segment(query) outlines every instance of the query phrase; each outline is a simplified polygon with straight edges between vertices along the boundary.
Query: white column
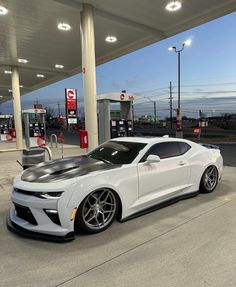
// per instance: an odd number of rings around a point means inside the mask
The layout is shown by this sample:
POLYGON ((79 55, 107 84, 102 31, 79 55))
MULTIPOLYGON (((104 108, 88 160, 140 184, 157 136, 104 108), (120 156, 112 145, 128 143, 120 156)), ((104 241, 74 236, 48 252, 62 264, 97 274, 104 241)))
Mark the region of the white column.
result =
POLYGON ((20 92, 19 74, 18 69, 17 67, 12 67, 12 90, 13 102, 14 116, 14 120, 16 132, 16 148, 18 149, 22 149, 23 147, 22 125, 21 109, 20 92))
POLYGON ((95 50, 94 25, 93 16, 93 7, 88 4, 83 4, 83 10, 81 13, 81 20, 80 27, 81 39, 82 61, 83 84, 84 96, 85 125, 85 127, 88 132, 88 138, 89 150, 95 148, 98 144, 98 134, 97 111, 96 88, 96 73, 95 50))

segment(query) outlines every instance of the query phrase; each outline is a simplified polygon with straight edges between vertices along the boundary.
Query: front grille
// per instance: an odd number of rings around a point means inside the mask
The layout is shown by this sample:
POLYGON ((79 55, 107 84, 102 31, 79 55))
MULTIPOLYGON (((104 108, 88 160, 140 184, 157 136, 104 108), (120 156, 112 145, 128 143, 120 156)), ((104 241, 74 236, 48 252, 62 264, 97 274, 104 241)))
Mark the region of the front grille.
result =
POLYGON ((15 192, 27 195, 35 196, 36 194, 36 192, 29 191, 16 188, 14 188, 14 190, 15 192))
POLYGON ((31 211, 28 207, 22 206, 14 203, 17 216, 22 219, 29 222, 30 223, 34 225, 38 225, 37 222, 34 217, 31 211))

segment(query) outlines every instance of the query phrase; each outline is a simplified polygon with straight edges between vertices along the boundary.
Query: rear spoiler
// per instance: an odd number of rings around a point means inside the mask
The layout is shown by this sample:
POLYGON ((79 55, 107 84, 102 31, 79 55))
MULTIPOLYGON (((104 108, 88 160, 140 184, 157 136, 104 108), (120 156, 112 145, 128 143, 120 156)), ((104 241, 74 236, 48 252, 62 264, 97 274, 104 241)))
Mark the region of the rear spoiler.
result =
POLYGON ((200 145, 201 145, 209 149, 220 149, 219 146, 211 144, 200 143, 200 145))

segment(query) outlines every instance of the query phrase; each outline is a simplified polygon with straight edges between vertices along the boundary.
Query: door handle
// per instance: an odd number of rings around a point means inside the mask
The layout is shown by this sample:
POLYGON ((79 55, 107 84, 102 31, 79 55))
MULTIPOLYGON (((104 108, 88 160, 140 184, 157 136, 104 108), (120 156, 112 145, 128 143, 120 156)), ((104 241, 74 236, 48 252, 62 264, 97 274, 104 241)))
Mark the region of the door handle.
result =
POLYGON ((181 161, 177 164, 181 166, 186 165, 186 162, 182 161, 181 161))

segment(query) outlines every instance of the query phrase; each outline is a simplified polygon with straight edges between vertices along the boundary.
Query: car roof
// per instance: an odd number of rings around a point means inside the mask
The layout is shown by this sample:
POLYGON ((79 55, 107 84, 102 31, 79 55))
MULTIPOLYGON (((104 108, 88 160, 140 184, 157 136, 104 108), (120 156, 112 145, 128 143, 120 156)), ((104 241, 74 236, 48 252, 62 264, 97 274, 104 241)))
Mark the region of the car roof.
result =
POLYGON ((148 143, 169 142, 177 141, 181 142, 185 142, 189 144, 194 144, 193 142, 183 139, 177 138, 173 138, 165 136, 163 137, 123 137, 115 138, 111 139, 111 141, 115 141, 132 142, 143 143, 150 144, 148 143))

